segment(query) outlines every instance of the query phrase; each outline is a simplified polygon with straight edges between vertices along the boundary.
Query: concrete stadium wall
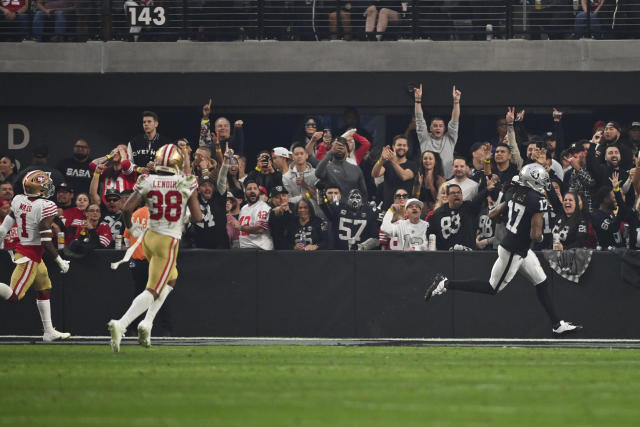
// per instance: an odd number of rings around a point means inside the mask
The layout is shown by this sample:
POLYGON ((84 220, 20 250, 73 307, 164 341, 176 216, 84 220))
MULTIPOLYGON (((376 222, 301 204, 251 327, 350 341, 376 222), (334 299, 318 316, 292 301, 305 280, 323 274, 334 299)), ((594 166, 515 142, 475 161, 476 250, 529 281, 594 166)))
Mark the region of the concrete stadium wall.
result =
MULTIPOLYGON (((179 254, 179 282, 169 301, 176 336, 375 337, 448 337, 545 338, 551 336, 551 326, 536 298, 534 288, 519 277, 496 297, 456 292, 451 292, 425 305, 423 296, 425 285, 437 270, 453 278, 486 278, 497 254, 489 252, 458 253, 442 252, 429 253, 351 252, 330 251, 318 253, 184 250, 179 254)), ((552 274, 553 294, 559 314, 566 319, 582 322, 585 327, 579 338, 640 338, 639 318, 640 290, 622 282, 620 278, 620 259, 614 254, 597 252, 578 286, 552 274)), ((52 300, 54 324, 60 329, 79 335, 105 335, 108 319, 122 315, 134 297, 133 286, 126 265, 113 273, 107 264, 122 255, 115 251, 101 251, 84 260, 72 262, 71 272, 63 276, 50 267, 54 286, 52 300)), ((39 334, 41 327, 33 294, 31 290, 21 302, 13 304, 3 302, 0 311, 0 334, 39 334)), ((0 281, 7 281, 12 265, 3 251, 0 255, 0 281)))

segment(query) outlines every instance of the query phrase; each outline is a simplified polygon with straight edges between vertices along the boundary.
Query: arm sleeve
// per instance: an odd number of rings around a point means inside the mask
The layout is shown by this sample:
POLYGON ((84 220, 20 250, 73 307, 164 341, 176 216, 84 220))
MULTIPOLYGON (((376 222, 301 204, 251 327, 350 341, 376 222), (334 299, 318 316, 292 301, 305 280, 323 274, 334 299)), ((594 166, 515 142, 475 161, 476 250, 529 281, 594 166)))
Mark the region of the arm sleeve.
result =
POLYGON ((210 132, 210 120, 201 120, 200 128, 199 147, 205 146, 210 147, 213 143, 210 132))
POLYGON ((391 237, 395 236, 396 228, 397 230, 397 225, 392 223, 392 221, 394 213, 390 210, 388 210, 385 214, 383 218, 382 224, 380 228, 382 231, 391 237))
POLYGON ((423 113, 415 113, 416 121, 416 131, 418 138, 419 144, 420 142, 421 151, 425 151, 422 148, 423 145, 426 144, 426 150, 434 150, 430 143, 431 142, 427 125, 425 118, 423 113))
POLYGON ((447 133, 449 136, 450 143, 454 148, 457 142, 458 136, 459 121, 451 120, 448 122, 447 133))
POLYGON ((372 143, 368 139, 356 133, 353 136, 354 140, 360 143, 360 147, 355 151, 355 155, 357 164, 359 165, 370 149, 372 143))
POLYGON ((128 160, 124 160, 121 162, 122 168, 122 173, 125 175, 130 175, 135 172, 134 164, 130 161, 128 160))
POLYGON ((324 144, 318 144, 315 156, 318 160, 321 160, 326 156, 327 150, 324 144))
POLYGON ((234 125, 234 129, 232 137, 232 146, 236 151, 236 153, 240 155, 244 155, 244 146, 245 140, 243 127, 235 127, 234 125))
POLYGON ((508 144, 511 150, 512 158, 511 163, 515 164, 518 169, 522 168, 523 162, 516 140, 515 130, 513 126, 508 126, 507 136, 508 138, 508 144))
POLYGON ((219 171, 218 175, 217 184, 216 186, 218 191, 220 195, 225 195, 227 191, 227 179, 228 165, 225 163, 223 163, 219 171))

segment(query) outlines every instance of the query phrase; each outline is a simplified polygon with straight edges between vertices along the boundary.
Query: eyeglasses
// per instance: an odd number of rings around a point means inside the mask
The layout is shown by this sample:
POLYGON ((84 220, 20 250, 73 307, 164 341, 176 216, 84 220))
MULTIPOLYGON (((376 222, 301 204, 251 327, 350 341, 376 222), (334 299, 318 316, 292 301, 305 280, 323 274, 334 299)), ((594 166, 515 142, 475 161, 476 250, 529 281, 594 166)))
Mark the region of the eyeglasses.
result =
POLYGON ((87 209, 86 212, 100 212, 100 210, 98 209, 87 209))
POLYGON ((451 191, 447 194, 450 195, 459 195, 463 193, 460 191, 451 191))
POLYGON ((409 195, 406 193, 402 194, 397 194, 394 196, 396 199, 403 198, 408 198, 409 195))
POLYGON ((317 126, 317 124, 315 123, 305 123, 305 127, 312 127, 316 128, 317 126))
POLYGON ((108 203, 114 203, 120 200, 121 199, 115 198, 108 198, 110 199, 106 199, 108 203))

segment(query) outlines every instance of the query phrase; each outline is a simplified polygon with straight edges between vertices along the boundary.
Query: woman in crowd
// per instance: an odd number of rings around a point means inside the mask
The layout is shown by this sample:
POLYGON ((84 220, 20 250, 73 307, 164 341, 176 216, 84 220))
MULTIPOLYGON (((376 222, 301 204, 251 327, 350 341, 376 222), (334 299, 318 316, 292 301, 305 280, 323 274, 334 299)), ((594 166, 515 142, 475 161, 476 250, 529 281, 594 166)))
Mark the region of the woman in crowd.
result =
POLYGON ((423 212, 432 210, 438 199, 438 190, 445 181, 441 158, 438 153, 430 151, 423 152, 416 176, 413 191, 413 196, 424 203, 424 208, 423 212))
POLYGON ((17 178, 17 169, 15 157, 11 155, 7 154, 0 155, 0 183, 10 182, 13 186, 17 178))
POLYGON ((428 219, 433 213, 436 210, 443 205, 447 203, 448 203, 447 188, 447 183, 445 182, 439 186, 438 194, 439 196, 432 209, 426 213, 425 220, 429 220, 428 219))
POLYGON ((312 205, 309 200, 302 198, 296 206, 297 220, 297 229, 294 234, 295 238, 295 243, 294 250, 314 251, 318 249, 326 249, 328 242, 328 236, 326 227, 320 218, 316 216, 312 205))
POLYGON ((85 212, 86 221, 84 225, 77 228, 76 234, 74 240, 70 246, 73 252, 86 254, 91 249, 104 248, 108 248, 112 242, 113 238, 109 225, 105 222, 101 222, 101 215, 100 206, 94 203, 89 205, 85 212), (83 249, 78 250, 80 245, 83 249))
POLYGON ((554 237, 553 249, 560 250, 574 248, 583 248, 587 231, 587 222, 583 213, 582 201, 579 195, 574 192, 567 192, 564 197, 562 205, 562 210, 559 214, 552 232, 554 237))
POLYGON ((244 198, 244 191, 243 186, 241 181, 240 170, 240 165, 238 156, 234 155, 234 158, 230 160, 229 165, 227 176, 227 181, 228 191, 232 192, 234 197, 240 199, 244 198))

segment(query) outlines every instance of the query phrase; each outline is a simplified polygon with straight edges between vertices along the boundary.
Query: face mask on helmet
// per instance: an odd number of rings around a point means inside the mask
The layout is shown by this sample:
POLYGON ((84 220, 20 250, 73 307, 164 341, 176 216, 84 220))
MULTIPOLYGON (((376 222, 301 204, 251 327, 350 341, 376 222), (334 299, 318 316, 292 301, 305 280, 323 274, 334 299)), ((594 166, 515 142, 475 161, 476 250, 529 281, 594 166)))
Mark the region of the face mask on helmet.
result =
POLYGON ((173 144, 166 144, 157 151, 155 161, 155 167, 156 171, 159 171, 176 174, 181 172, 183 168, 183 157, 179 148, 173 144))
POLYGON ((350 191, 348 198, 348 203, 349 207, 353 210, 357 210, 361 208, 363 203, 362 196, 359 190, 354 189, 350 191))
POLYGON ((48 198, 55 194, 55 188, 50 177, 49 173, 37 170, 39 171, 34 171, 27 174, 23 180, 23 188, 26 195, 33 197, 39 197, 48 198))
POLYGON ((550 189, 551 186, 549 176, 547 172, 541 165, 535 164, 531 164, 524 167, 520 172, 520 184, 528 187, 541 194, 550 189))

